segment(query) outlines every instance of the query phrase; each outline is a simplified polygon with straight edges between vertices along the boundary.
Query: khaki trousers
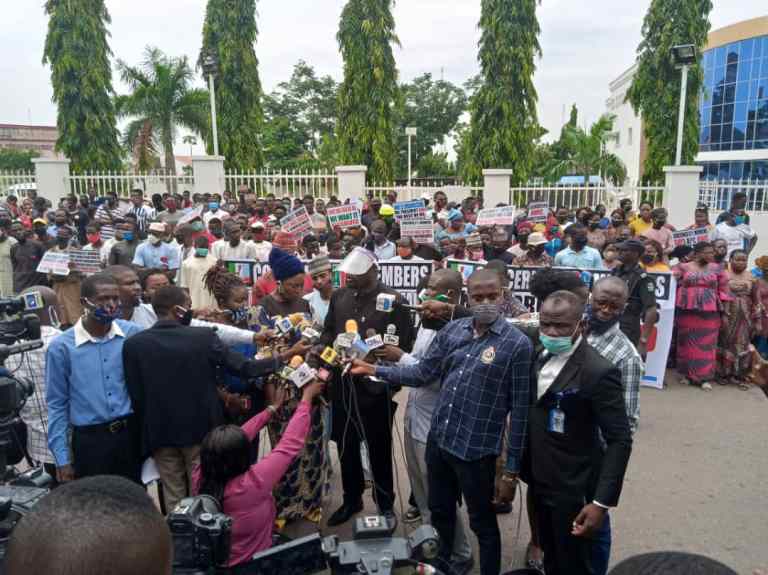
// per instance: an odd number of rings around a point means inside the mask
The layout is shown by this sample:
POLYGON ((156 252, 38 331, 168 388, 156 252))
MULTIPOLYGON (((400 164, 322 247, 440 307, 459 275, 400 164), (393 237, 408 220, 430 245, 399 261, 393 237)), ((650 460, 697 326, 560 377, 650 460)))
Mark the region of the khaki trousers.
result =
POLYGON ((178 448, 174 447, 160 448, 154 451, 153 455, 163 486, 167 513, 171 513, 182 499, 189 496, 191 492, 193 469, 199 464, 200 452, 200 445, 178 448))

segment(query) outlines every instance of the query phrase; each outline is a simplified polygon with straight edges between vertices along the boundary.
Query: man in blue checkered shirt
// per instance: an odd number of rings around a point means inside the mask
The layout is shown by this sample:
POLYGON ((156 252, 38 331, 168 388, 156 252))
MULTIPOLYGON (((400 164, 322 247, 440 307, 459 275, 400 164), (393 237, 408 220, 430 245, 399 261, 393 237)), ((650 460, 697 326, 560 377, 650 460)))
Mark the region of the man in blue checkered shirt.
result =
POLYGON ((441 538, 440 556, 448 561, 454 539, 456 502, 462 495, 466 501, 471 527, 479 541, 481 575, 496 575, 500 572, 501 538, 493 505, 496 456, 500 455, 505 424, 509 415, 508 456, 498 499, 504 502, 514 499, 525 433, 529 403, 529 381, 532 353, 531 341, 500 315, 499 308, 504 298, 499 274, 490 270, 478 270, 468 279, 468 293, 473 317, 454 321, 439 331, 420 363, 408 366, 375 366, 355 360, 351 373, 359 375, 374 375, 396 385, 417 387, 440 379, 441 384, 438 404, 433 416, 426 452, 431 519, 441 538))

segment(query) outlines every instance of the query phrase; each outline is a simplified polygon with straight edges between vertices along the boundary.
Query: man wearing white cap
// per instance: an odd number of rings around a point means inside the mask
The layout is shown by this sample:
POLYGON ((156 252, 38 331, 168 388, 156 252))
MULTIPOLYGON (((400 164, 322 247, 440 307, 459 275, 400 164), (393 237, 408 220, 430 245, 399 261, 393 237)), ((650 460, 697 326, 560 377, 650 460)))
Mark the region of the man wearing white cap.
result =
POLYGON ((149 225, 149 234, 147 240, 137 247, 132 263, 135 266, 147 268, 154 268, 167 270, 175 272, 180 266, 179 257, 179 251, 174 246, 163 241, 166 234, 166 224, 159 222, 154 222, 149 225))
MULTIPOLYGON (((340 525, 363 509, 362 497, 365 485, 360 448, 362 440, 366 440, 375 490, 375 500, 381 513, 394 525, 395 519, 393 512, 394 499, 392 449, 392 423, 397 405, 392 400, 393 392, 389 386, 376 383, 367 378, 351 377, 336 371, 333 383, 329 388, 333 407, 332 440, 336 441, 341 456, 343 504, 328 520, 328 526, 340 525)), ((375 257, 371 252, 356 246, 339 266, 338 270, 346 275, 346 286, 333 292, 327 312, 322 340, 325 345, 332 345, 338 335, 347 331, 347 320, 355 320, 360 337, 365 339, 373 334, 398 336, 400 349, 410 352, 413 340, 413 322, 407 309, 395 304, 391 312, 377 311, 376 301, 379 294, 388 294, 402 301, 400 294, 380 283, 375 257)))
POLYGON ((267 234, 265 225, 263 221, 257 220, 250 224, 251 234, 251 242, 254 248, 255 256, 256 261, 267 262, 273 245, 267 240, 267 234))

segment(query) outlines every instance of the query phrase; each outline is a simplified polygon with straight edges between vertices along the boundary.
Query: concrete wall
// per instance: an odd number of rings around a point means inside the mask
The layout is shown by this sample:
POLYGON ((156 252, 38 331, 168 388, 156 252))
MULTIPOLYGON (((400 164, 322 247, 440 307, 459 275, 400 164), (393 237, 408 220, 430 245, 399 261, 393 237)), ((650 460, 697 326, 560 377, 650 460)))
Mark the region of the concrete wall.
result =
POLYGON ((641 118, 636 114, 629 103, 625 101, 627 91, 630 86, 637 66, 633 66, 610 84, 611 95, 606 102, 607 113, 612 114, 616 116, 613 129, 616 138, 606 143, 607 151, 618 156, 627 168, 627 177, 630 182, 638 182, 642 174, 642 151, 643 143, 641 118))

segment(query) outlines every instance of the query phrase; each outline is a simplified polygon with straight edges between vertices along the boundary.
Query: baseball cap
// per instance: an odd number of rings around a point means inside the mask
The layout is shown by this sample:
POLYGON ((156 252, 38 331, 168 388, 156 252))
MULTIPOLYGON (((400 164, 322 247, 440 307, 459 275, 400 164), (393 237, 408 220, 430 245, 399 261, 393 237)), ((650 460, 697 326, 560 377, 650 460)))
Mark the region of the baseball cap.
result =
POLYGON ((382 216, 393 216, 395 213, 394 207, 388 204, 384 204, 379 210, 379 215, 382 216))
POLYGON ((641 252, 645 252, 645 247, 644 243, 640 240, 635 238, 631 238, 617 244, 616 245, 617 249, 633 250, 641 252))
POLYGON ((530 234, 527 241, 528 245, 536 246, 546 244, 547 240, 545 236, 540 232, 535 232, 530 234))

